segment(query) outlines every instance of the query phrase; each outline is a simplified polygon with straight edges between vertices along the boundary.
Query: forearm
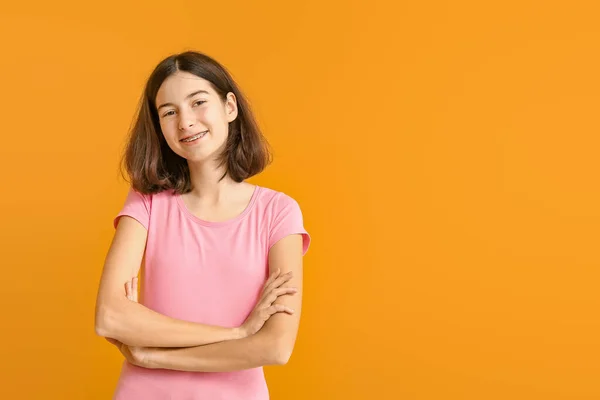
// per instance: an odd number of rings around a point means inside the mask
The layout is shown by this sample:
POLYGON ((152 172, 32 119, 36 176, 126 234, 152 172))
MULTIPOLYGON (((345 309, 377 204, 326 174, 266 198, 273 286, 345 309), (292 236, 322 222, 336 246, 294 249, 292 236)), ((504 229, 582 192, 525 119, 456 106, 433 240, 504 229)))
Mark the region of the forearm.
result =
POLYGON ((202 324, 176 319, 158 313, 138 303, 125 298, 110 307, 99 307, 97 314, 97 333, 101 336, 113 338, 123 343, 131 346, 152 347, 185 347, 203 345, 242 338, 244 334, 240 328, 229 328, 202 324))
POLYGON ((253 335, 241 339, 194 347, 171 349, 153 349, 150 358, 148 367, 185 371, 220 372, 248 369, 268 365, 276 365, 284 363, 280 356, 278 341, 263 330, 253 335))

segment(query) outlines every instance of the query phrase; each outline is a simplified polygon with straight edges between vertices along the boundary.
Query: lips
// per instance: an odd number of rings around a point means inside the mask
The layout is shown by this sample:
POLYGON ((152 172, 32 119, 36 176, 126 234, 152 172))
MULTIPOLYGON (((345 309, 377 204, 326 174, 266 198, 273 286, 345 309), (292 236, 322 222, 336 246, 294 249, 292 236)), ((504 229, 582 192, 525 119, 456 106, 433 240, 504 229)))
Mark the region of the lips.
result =
POLYGON ((203 131, 192 134, 186 137, 180 139, 179 141, 183 141, 184 140, 195 136, 201 134, 209 132, 206 130, 207 131, 203 131))

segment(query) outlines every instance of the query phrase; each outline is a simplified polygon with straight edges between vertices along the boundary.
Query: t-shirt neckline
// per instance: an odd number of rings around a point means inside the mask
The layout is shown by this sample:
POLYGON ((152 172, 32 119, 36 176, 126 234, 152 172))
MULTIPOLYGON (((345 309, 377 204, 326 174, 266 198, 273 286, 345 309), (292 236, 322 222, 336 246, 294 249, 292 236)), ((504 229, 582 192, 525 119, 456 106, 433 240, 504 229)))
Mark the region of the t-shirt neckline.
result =
POLYGON ((248 204, 242 212, 236 216, 227 220, 221 221, 210 221, 204 220, 198 217, 189 210, 183 201, 180 194, 175 193, 176 202, 181 211, 191 220, 202 225, 207 226, 223 226, 231 224, 236 222, 240 220, 250 212, 253 208, 256 202, 261 186, 255 185, 254 191, 248 204))

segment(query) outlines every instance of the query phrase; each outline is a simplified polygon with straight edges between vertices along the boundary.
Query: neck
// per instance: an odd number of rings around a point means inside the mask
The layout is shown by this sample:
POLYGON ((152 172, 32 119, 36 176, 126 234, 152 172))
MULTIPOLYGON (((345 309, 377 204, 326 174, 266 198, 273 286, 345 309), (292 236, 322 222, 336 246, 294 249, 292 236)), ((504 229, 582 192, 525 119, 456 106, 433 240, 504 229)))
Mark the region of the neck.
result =
POLYGON ((190 173, 190 177, 192 184, 192 190, 190 193, 193 197, 208 204, 214 204, 219 203, 220 199, 227 195, 232 188, 240 184, 232 180, 227 174, 220 182, 219 179, 225 174, 225 165, 218 169, 214 166, 207 163, 193 164, 188 162, 190 173))

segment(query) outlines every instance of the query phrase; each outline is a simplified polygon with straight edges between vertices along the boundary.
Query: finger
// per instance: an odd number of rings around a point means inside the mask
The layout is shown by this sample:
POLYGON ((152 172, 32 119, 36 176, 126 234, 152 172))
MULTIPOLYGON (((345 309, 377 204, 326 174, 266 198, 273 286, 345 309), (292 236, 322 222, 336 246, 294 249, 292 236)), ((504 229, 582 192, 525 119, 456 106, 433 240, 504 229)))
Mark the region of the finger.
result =
POLYGON ((131 279, 129 282, 129 299, 133 301, 133 295, 134 297, 133 293, 134 291, 131 279))
POLYGON ((260 292, 263 293, 265 292, 265 288, 269 286, 273 281, 275 279, 278 277, 281 271, 280 268, 277 268, 273 273, 272 272, 263 286, 263 290, 260 292))
POLYGON ((137 302, 138 300, 138 278, 137 276, 133 278, 132 289, 133 293, 132 294, 133 297, 133 301, 137 302))
POLYGON ((272 306, 280 307, 280 304, 274 304, 277 299, 281 296, 286 295, 293 295, 297 292, 296 288, 283 288, 283 290, 278 293, 272 292, 265 297, 257 306, 256 308, 260 310, 263 309, 267 309, 272 306))
POLYGON ((278 299, 278 297, 288 294, 292 295, 296 293, 298 289, 294 288, 290 287, 291 288, 279 288, 275 289, 268 294, 265 299, 265 303, 267 303, 263 305, 266 306, 270 305, 278 299))
POLYGON ((273 305, 267 308, 267 312, 270 316, 276 313, 283 312, 290 314, 290 315, 294 313, 293 309, 287 306, 280 304, 273 304, 273 305))
POLYGON ((284 284, 286 282, 290 280, 293 275, 292 275, 291 271, 287 273, 283 275, 282 275, 272 282, 269 286, 264 288, 266 289, 264 291, 261 295, 261 302, 267 296, 268 296, 270 292, 284 284))
POLYGON ((289 294, 293 294, 297 293, 298 289, 295 287, 285 287, 281 288, 277 288, 272 291, 272 293, 273 293, 278 297, 282 295, 289 294))
POLYGON ((277 269, 273 271, 270 275, 270 279, 272 280, 276 278, 276 277, 280 275, 281 271, 281 270, 282 269, 278 268, 277 269))
POLYGON ((268 294, 265 298, 265 306, 271 305, 274 302, 281 296, 288 295, 293 295, 297 292, 297 288, 293 288, 292 287, 288 288, 279 288, 275 289, 268 294))
POLYGON ((289 271, 289 272, 280 276, 272 282, 268 290, 266 291, 269 291, 280 286, 291 279, 293 275, 292 271, 289 271))
POLYGON ((125 284, 126 297, 131 300, 131 291, 130 287, 131 285, 131 281, 127 281, 125 284))
POLYGON ((292 276, 292 272, 290 270, 288 273, 281 275, 274 280, 269 286, 266 291, 270 291, 280 286, 284 283, 290 280, 292 276))

